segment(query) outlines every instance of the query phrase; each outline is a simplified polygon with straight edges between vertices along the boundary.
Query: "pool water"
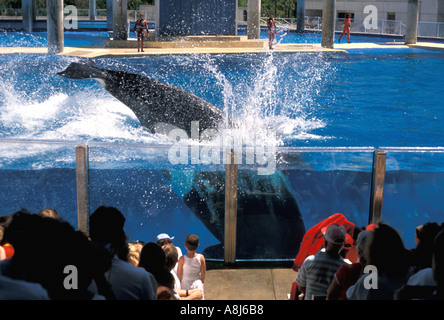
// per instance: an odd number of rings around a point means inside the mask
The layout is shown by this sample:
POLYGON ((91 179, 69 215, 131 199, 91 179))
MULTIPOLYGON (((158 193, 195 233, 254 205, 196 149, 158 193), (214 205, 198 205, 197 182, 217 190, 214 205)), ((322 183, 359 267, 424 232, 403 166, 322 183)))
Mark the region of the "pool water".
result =
MULTIPOLYGON (((265 119, 262 124, 276 127, 283 146, 439 146, 443 144, 444 129, 442 122, 444 111, 439 91, 444 85, 444 55, 438 52, 420 50, 384 49, 383 52, 377 50, 353 51, 347 54, 304 54, 284 55, 257 54, 243 55, 138 57, 122 59, 95 59, 96 64, 102 68, 121 69, 149 76, 175 85, 195 94, 222 109, 227 109, 247 122, 253 117, 265 119)), ((10 115, 27 117, 34 116, 25 112, 27 108, 47 110, 49 105, 62 116, 75 116, 75 106, 88 96, 94 97, 100 95, 101 99, 94 99, 99 111, 103 99, 119 109, 120 105, 94 81, 70 81, 55 74, 76 58, 28 55, 2 55, 0 73, 2 120, 6 120, 10 115), (73 105, 63 110, 58 110, 58 103, 73 105), (19 111, 15 108, 14 103, 19 104, 19 111), (36 74, 44 75, 36 79, 36 74)), ((41 135, 33 130, 39 130, 49 139, 48 132, 54 132, 56 138, 59 129, 54 122, 50 126, 21 131, 20 137, 11 132, 10 123, 4 122, 0 130, 0 137, 37 138, 41 135)), ((127 132, 128 126, 135 126, 129 115, 126 126, 121 132, 127 132)), ((112 139, 112 137, 91 135, 93 139, 112 139)), ((70 136, 81 138, 80 132, 72 132, 70 136)), ((117 119, 106 116, 110 124, 117 119)), ((136 142, 141 137, 133 136, 136 142)))
MULTIPOLYGON (((47 32, 35 32, 31 33, 21 32, 0 32, 0 47, 47 47, 47 32)), ((64 42, 65 46, 78 47, 103 47, 105 40, 109 39, 109 33, 105 31, 97 32, 84 32, 64 31, 64 42)))
MULTIPOLYGON (((278 147, 431 147, 444 146, 444 107, 439 93, 444 85, 444 53, 435 51, 385 48, 376 50, 351 50, 347 53, 316 53, 278 54, 265 52, 257 54, 162 56, 92 59, 100 67, 137 73, 164 81, 193 93, 235 117, 240 127, 259 132, 272 129, 275 136, 271 142, 278 147)), ((142 128, 132 111, 109 94, 94 80, 69 80, 56 74, 78 58, 64 56, 20 55, 0 55, 0 140, 37 140, 99 143, 159 145, 172 142, 165 137, 153 135, 142 128)), ((161 232, 176 233, 181 239, 189 232, 199 232, 205 247, 219 243, 184 205, 178 193, 165 183, 158 171, 164 164, 154 156, 123 149, 97 151, 93 157, 92 176, 94 192, 91 201, 92 209, 105 201, 123 207, 130 212, 129 229, 134 238, 143 239, 161 232), (105 187, 112 186, 112 193, 105 187)), ((0 163, 3 185, 0 193, 3 214, 8 214, 26 204, 32 211, 49 205, 59 208, 75 222, 75 157, 73 146, 17 146, 1 143, 0 163), (51 191, 42 198, 36 191, 49 183, 51 191)), ((316 168, 290 166, 288 173, 307 228, 331 214, 341 211, 359 226, 366 225, 368 213, 371 154, 364 165, 340 165, 342 157, 334 155, 326 161, 316 161, 316 168), (332 180, 335 187, 330 190, 332 180)), ((415 162, 403 161, 398 157, 389 157, 388 166, 385 211, 390 222, 401 229, 408 247, 414 247, 412 230, 426 219, 439 222, 442 217, 442 191, 444 187, 444 158, 440 156, 430 158, 426 155, 415 162), (423 199, 427 199, 427 208, 423 210, 423 199)), ((31 46, 44 46, 44 34, 8 34, 0 36, 0 44, 22 43, 31 46)), ((66 37, 66 45, 75 40, 85 43, 85 38, 106 38, 106 33, 73 33, 66 37)), ((290 32, 280 36, 279 41, 309 41, 314 34, 299 35, 290 32)), ((291 258, 294 252, 290 252, 286 258, 291 258)))
MULTIPOLYGON (((103 47, 106 40, 110 39, 110 34, 106 29, 106 24, 99 30, 94 30, 97 26, 97 24, 90 25, 83 23, 76 31, 64 31, 64 44, 68 47, 103 47)), ((47 36, 46 32, 35 32, 31 33, 21 32, 0 32, 0 47, 18 47, 22 46, 31 47, 47 47, 47 36)), ((321 43, 321 32, 313 32, 297 33, 293 30, 282 28, 278 28, 276 39, 279 43, 306 43, 310 44, 317 43, 321 43)), ((381 43, 390 42, 403 42, 402 38, 398 36, 377 36, 353 34, 352 37, 352 42, 360 43, 363 42, 381 43)), ((246 27, 239 26, 237 35, 242 36, 246 36, 246 27)), ((268 35, 266 29, 261 29, 260 36, 261 39, 267 39, 268 35)), ((135 38, 131 31, 128 38, 135 38)), ((336 34, 336 39, 339 39, 339 34, 336 34)), ((134 30, 132 24, 130 30, 134 30)), ((155 26, 150 26, 151 30, 155 26)))

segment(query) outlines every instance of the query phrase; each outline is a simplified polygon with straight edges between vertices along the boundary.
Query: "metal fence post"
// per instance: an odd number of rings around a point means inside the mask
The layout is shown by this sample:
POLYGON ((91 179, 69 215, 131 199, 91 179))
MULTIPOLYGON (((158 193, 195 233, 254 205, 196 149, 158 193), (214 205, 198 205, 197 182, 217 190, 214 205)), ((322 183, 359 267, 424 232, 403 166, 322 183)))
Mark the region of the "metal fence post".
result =
POLYGON ((382 215, 383 193, 385 174, 386 156, 386 152, 379 149, 374 151, 373 160, 373 165, 371 191, 369 219, 369 223, 378 223, 381 221, 382 215))
POLYGON ((228 264, 235 263, 236 255, 236 243, 237 221, 237 188, 238 170, 238 166, 235 161, 236 155, 233 149, 231 152, 227 154, 226 177, 225 182, 225 220, 224 243, 224 262, 228 264))
POLYGON ((88 190, 88 145, 78 145, 76 148, 76 176, 77 198, 77 208, 78 226, 78 230, 86 232, 88 229, 89 203, 88 190))

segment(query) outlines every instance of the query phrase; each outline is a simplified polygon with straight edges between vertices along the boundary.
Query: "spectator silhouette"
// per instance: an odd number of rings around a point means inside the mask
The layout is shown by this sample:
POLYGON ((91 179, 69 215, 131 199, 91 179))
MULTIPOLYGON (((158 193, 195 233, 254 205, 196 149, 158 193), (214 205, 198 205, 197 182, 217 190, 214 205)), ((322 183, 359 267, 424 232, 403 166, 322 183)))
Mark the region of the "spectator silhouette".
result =
MULTIPOLYGON (((162 233, 157 236, 157 243, 162 247, 165 245, 169 244, 173 244, 172 241, 174 238, 174 236, 172 237, 165 233, 162 233)), ((176 246, 175 246, 178 252, 178 258, 179 258, 183 255, 181 250, 180 247, 176 246)), ((173 269, 177 276, 177 268, 178 264, 176 262, 176 264, 173 269)))
POLYGON ((441 230, 437 235, 434 240, 433 249, 433 255, 432 264, 433 276, 437 284, 437 289, 434 294, 434 298, 442 300, 444 299, 444 230, 441 230))
POLYGON ((179 279, 176 273, 173 269, 177 264, 179 256, 177 248, 172 244, 167 244, 162 246, 163 251, 165 252, 166 260, 166 269, 170 272, 174 279, 174 283, 173 294, 177 300, 198 300, 202 298, 202 291, 199 289, 185 290, 181 289, 181 284, 179 279))
POLYGON ((422 225, 418 226, 415 231, 415 241, 418 245, 412 251, 412 263, 415 272, 425 268, 431 268, 432 264, 433 249, 433 245, 434 239, 440 230, 440 226, 434 222, 429 222, 422 225))
POLYGON ((420 270, 410 277, 406 285, 399 289, 394 296, 395 300, 408 300, 413 299, 432 300, 436 299, 440 300, 444 300, 444 230, 442 230, 435 236, 432 247, 432 267, 426 268, 420 270))
POLYGON ((166 257, 165 253, 162 249, 158 244, 153 242, 149 242, 143 246, 140 255, 139 267, 143 268, 154 276, 159 286, 164 286, 171 289, 174 289, 174 279, 170 272, 166 269, 166 257))
POLYGON ((46 290, 39 284, 17 279, 13 279, 6 276, 0 275, 0 300, 50 300, 49 296, 46 290))
POLYGON ((296 278, 298 292, 295 296, 299 296, 299 292, 303 295, 305 300, 315 299, 317 296, 326 298, 327 290, 336 272, 340 266, 346 263, 339 253, 344 245, 346 238, 346 233, 345 229, 342 225, 330 224, 327 227, 324 233, 325 245, 325 251, 321 250, 317 254, 307 257, 303 263, 296 278))
POLYGON ((125 218, 119 210, 113 207, 100 206, 90 217, 90 234, 91 240, 99 246, 106 249, 112 257, 110 268, 106 271, 105 276, 111 286, 113 292, 118 300, 157 300, 157 284, 154 276, 142 268, 136 267, 127 262, 128 252, 127 237, 124 231, 125 218))
POLYGON ((377 273, 377 288, 366 288, 366 278, 369 274, 363 274, 354 285, 350 286, 346 293, 349 300, 393 300, 395 291, 404 285, 412 273, 410 268, 408 251, 405 248, 402 240, 397 230, 384 223, 380 223, 376 229, 371 233, 368 241, 367 250, 365 253, 365 257, 367 264, 376 267, 377 273))
POLYGON ((49 298, 58 300, 75 299, 85 300, 96 299, 103 299, 105 298, 94 293, 88 289, 96 273, 95 270, 97 262, 89 241, 83 233, 76 231, 69 223, 50 218, 46 218, 23 210, 15 213, 5 235, 15 248, 15 253, 12 258, 3 262, 0 267, 2 274, 13 279, 40 284, 47 292, 49 298), (50 246, 51 250, 44 249, 44 245, 50 246))
POLYGON ((39 228, 36 223, 39 219, 24 209, 14 214, 12 219, 8 219, 8 228, 5 229, 3 241, 13 245, 15 249, 15 254, 9 259, 0 261, 0 300, 30 300, 50 300, 47 290, 40 284, 39 280, 31 270, 35 268, 38 261, 33 259, 38 257, 38 253, 31 249, 35 249, 34 243, 38 233, 34 227, 39 228))
POLYGON ((364 255, 366 248, 367 241, 370 231, 364 230, 359 233, 357 237, 356 244, 358 260, 357 262, 350 265, 346 264, 345 265, 341 265, 335 274, 334 279, 333 279, 327 292, 327 300, 347 300, 346 292, 349 287, 357 281, 362 274, 363 268, 365 267, 366 263, 364 255))
POLYGON ((12 219, 8 227, 5 231, 4 236, 5 240, 13 246, 15 251, 11 259, 3 260, 0 265, 0 273, 11 278, 34 282, 39 282, 38 274, 39 272, 42 252, 41 247, 36 245, 36 238, 43 242, 48 235, 42 233, 43 229, 43 218, 33 214, 24 209, 12 214, 12 219))

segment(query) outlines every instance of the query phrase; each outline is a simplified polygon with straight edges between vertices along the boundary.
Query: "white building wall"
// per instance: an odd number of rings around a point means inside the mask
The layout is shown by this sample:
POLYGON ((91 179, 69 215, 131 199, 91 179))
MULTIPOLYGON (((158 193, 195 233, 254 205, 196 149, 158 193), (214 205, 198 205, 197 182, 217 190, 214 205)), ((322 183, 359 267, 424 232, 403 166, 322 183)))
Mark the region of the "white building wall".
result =
MULTIPOLYGON (((407 21, 407 0, 377 1, 349 1, 343 0, 341 1, 336 1, 336 6, 337 12, 347 12, 354 13, 354 18, 360 20, 365 18, 368 14, 364 14, 364 8, 368 5, 375 5, 378 11, 378 19, 385 20, 387 19, 387 13, 391 12, 395 12, 395 19, 401 21, 407 21)), ((444 6, 444 0, 422 0, 420 7, 420 22, 441 22, 443 14, 440 12, 444 6)), ((322 16, 322 10, 323 0, 305 0, 306 12, 306 16, 322 16)))

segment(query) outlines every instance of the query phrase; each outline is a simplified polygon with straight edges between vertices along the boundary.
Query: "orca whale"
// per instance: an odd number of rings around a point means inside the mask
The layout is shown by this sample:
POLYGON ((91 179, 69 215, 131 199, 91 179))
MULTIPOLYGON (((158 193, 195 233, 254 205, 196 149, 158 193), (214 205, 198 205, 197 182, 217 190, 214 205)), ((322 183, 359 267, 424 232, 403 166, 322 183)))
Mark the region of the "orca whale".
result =
POLYGON ((167 133, 175 127, 187 131, 188 137, 192 137, 191 126, 193 121, 198 121, 199 135, 206 129, 217 129, 223 119, 223 112, 218 108, 193 94, 182 89, 152 78, 133 73, 98 68, 91 62, 73 62, 63 71, 57 74, 72 79, 86 79, 91 78, 96 80, 112 95, 132 110, 142 125, 153 133, 167 133))
MULTIPOLYGON (((237 218, 236 247, 236 259, 243 260, 285 260, 289 259, 293 261, 298 252, 303 237, 306 231, 305 226, 296 198, 295 193, 285 172, 277 171, 269 175, 259 175, 253 170, 243 169, 238 171, 237 218)), ((195 171, 190 177, 189 173, 178 170, 160 170, 165 180, 182 199, 187 206, 221 244, 208 247, 202 252, 207 259, 219 259, 224 256, 225 200, 225 171, 195 171)))
MULTIPOLYGON (((277 171, 269 175, 258 175, 255 171, 242 169, 238 171, 237 241, 236 256, 240 259, 293 259, 296 255, 305 232, 304 222, 293 190, 286 172, 277 171)), ((217 127, 223 119, 223 113, 216 107, 191 93, 151 78, 127 72, 101 69, 90 63, 71 63, 66 69, 58 74, 72 79, 84 79, 93 78, 99 81, 104 88, 133 111, 143 126, 156 133, 156 126, 161 122, 185 130, 191 136, 190 121, 199 121, 199 131, 217 127)), ((225 171, 195 171, 191 175, 180 170, 159 170, 161 175, 166 183, 179 195, 190 210, 222 244, 206 248, 203 252, 208 259, 219 259, 223 257, 225 206, 225 171)))

